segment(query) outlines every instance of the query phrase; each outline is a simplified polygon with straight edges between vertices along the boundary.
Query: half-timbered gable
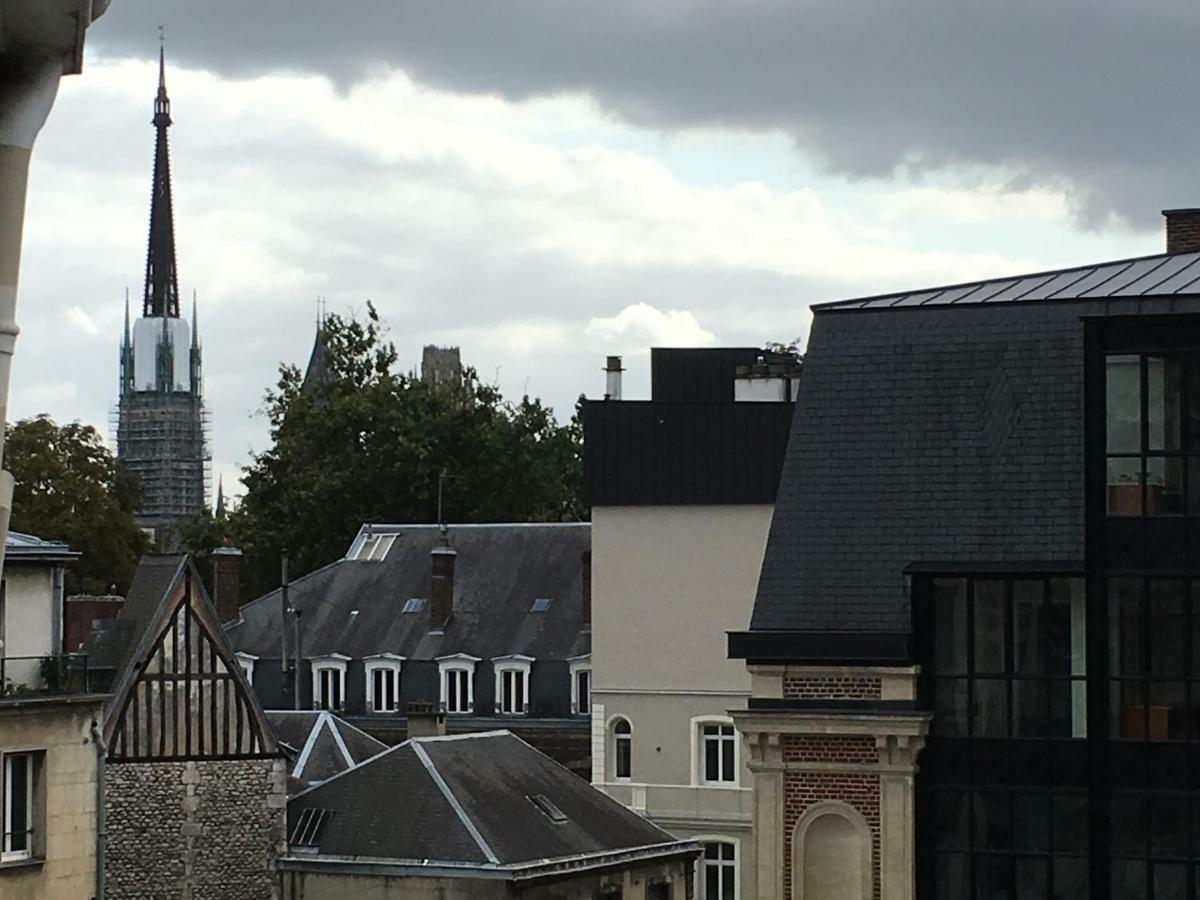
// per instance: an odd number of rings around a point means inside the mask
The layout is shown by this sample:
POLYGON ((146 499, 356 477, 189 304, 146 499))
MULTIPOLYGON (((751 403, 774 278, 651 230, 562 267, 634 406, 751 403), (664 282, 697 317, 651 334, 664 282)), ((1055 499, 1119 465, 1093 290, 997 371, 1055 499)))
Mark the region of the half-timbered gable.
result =
POLYGON ((109 762, 258 758, 279 756, 272 731, 227 642, 194 566, 189 557, 180 557, 175 572, 156 609, 151 614, 116 687, 105 725, 109 762))

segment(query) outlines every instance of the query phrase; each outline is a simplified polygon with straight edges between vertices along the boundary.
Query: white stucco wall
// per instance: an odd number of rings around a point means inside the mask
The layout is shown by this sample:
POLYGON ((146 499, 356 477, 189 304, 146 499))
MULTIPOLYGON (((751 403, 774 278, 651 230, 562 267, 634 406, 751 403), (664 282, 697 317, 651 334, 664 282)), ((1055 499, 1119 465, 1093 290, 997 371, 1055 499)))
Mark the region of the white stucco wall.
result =
MULTIPOLYGON (((0 649, 0 656, 9 657, 45 656, 56 652, 58 648, 54 647, 55 623, 57 613, 53 577, 54 566, 9 565, 4 571, 5 597, 3 608, 4 622, 3 633, 4 645, 0 649)), ((38 662, 12 662, 6 665, 5 677, 17 683, 30 683, 38 671, 38 662)))

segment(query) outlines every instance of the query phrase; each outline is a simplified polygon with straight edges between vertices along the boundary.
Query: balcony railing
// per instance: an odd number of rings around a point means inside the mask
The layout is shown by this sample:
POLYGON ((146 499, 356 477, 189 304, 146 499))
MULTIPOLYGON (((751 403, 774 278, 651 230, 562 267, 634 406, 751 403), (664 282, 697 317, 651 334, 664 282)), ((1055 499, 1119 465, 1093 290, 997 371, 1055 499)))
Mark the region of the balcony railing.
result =
POLYGON ((40 696, 88 693, 94 689, 87 654, 75 653, 41 656, 0 656, 0 700, 35 698, 40 696))

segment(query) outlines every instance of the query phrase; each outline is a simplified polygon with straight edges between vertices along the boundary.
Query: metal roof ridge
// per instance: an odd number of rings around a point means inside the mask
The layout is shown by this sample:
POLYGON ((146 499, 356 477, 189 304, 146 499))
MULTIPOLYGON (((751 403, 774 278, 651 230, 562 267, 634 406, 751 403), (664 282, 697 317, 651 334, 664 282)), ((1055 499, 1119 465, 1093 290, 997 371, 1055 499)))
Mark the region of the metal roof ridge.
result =
POLYGON ((951 290, 997 283, 1005 281, 1017 281, 1044 276, 1055 276, 1075 271, 1098 269, 1104 267, 1137 262, 1162 257, 1176 256, 1181 254, 1158 253, 1121 259, 1018 274, 971 280, 956 283, 923 287, 916 287, 906 290, 881 292, 876 294, 810 304, 810 308, 814 311, 868 303, 889 298, 898 298, 918 293, 937 291, 941 293, 951 290))
POLYGON ((452 791, 419 741, 415 741, 411 743, 413 750, 461 822, 475 841, 477 845, 488 861, 494 864, 500 864, 500 860, 480 832, 452 791))

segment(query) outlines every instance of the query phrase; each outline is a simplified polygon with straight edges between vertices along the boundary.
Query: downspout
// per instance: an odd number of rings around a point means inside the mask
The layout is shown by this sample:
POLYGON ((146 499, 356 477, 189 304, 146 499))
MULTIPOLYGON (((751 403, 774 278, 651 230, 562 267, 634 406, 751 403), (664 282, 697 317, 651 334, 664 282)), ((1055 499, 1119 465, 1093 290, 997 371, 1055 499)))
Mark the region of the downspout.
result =
POLYGON ((97 723, 93 721, 91 730, 97 758, 96 813, 95 873, 94 900, 105 900, 105 879, 107 836, 106 807, 106 760, 107 748, 101 731, 97 723))

